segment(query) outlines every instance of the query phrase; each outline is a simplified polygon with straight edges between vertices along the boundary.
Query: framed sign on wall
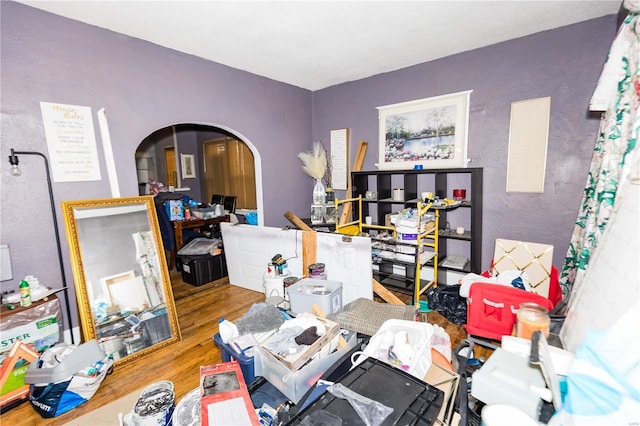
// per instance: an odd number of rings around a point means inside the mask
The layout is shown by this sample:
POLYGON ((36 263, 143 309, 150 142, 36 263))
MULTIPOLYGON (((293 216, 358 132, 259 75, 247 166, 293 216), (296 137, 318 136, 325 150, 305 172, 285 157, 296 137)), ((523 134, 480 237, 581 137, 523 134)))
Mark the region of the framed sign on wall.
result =
POLYGON ((196 178, 195 167, 195 156, 192 154, 181 154, 182 177, 183 179, 190 178, 196 178))
POLYGON ((342 190, 347 190, 347 180, 349 171, 348 166, 349 151, 348 147, 349 143, 348 128, 331 130, 330 145, 331 151, 330 155, 331 163, 331 182, 333 189, 342 190))

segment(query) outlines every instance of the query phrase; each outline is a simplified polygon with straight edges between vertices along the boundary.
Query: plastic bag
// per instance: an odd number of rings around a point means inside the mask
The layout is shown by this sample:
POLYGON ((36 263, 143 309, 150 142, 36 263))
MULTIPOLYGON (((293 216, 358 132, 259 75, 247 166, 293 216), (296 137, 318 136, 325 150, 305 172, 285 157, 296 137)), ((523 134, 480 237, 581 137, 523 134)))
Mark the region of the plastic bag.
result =
POLYGON ((433 333, 431 339, 431 347, 441 353, 450 363, 452 358, 451 342, 449 334, 445 330, 445 329, 436 324, 432 324, 433 328, 433 333))
POLYGON ((352 355, 352 363, 357 366, 368 357, 372 357, 405 371, 417 378, 422 380, 427 373, 432 364, 431 343, 434 325, 427 323, 392 319, 384 322, 376 334, 370 338, 369 343, 363 352, 357 352, 352 355))
POLYGON ((52 418, 65 413, 89 400, 96 392, 113 365, 113 360, 104 354, 94 339, 79 346, 62 344, 47 349, 35 362, 30 365, 25 378, 25 383, 30 383, 29 398, 34 409, 44 418, 52 418), (51 382, 39 382, 45 379, 51 379, 51 382))
POLYGON ((468 299, 471 285, 478 282, 483 283, 490 283, 509 286, 531 292, 533 292, 527 272, 516 270, 507 270, 494 277, 485 277, 485 276, 472 273, 467 274, 459 281, 460 285, 459 294, 468 299))
POLYGON ((366 397, 351 390, 345 386, 339 383, 335 383, 327 388, 328 393, 329 392, 337 398, 346 399, 363 421, 366 426, 380 426, 384 421, 394 410, 394 409, 379 402, 366 397))
POLYGON ((427 292, 428 303, 430 308, 437 311, 444 316, 450 321, 456 324, 465 324, 467 321, 467 304, 466 299, 459 295, 459 286, 455 285, 450 286, 444 285, 438 285, 440 286, 430 288, 427 292))
POLYGON ((245 215, 245 219, 246 218, 248 224, 251 225, 258 225, 258 214, 255 212, 250 212, 245 215))
POLYGON ((323 410, 318 410, 308 415, 300 421, 301 426, 342 426, 342 420, 338 417, 327 411, 323 410))
POLYGON ((267 349, 282 356, 292 353, 291 351, 296 349, 299 345, 295 342, 295 338, 303 332, 304 328, 296 325, 295 327, 283 328, 273 335, 265 345, 267 349))

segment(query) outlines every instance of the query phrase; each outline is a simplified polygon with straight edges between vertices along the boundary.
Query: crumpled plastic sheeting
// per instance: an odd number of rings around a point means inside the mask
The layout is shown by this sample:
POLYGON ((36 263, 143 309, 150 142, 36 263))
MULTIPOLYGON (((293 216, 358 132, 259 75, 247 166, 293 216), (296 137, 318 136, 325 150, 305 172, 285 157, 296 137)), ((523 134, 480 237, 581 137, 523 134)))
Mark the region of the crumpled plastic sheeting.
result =
POLYGON ((294 348, 298 346, 294 339, 305 330, 302 327, 296 326, 294 327, 284 328, 278 331, 265 345, 267 349, 282 356, 286 356, 289 352, 290 348, 294 348))
POLYGON ((347 387, 339 383, 334 383, 327 388, 328 393, 329 392, 337 398, 346 399, 356 412, 366 426, 380 426, 384 421, 394 410, 394 409, 379 402, 366 397, 353 391, 347 387))
POLYGON ((640 356, 638 355, 637 344, 640 340, 640 333, 637 326, 640 321, 640 307, 636 306, 622 317, 611 329, 606 331, 592 330, 588 332, 583 343, 576 350, 575 359, 567 375, 567 393, 561 408, 551 419, 548 424, 553 426, 564 425, 596 426, 603 425, 627 425, 640 424, 640 356))

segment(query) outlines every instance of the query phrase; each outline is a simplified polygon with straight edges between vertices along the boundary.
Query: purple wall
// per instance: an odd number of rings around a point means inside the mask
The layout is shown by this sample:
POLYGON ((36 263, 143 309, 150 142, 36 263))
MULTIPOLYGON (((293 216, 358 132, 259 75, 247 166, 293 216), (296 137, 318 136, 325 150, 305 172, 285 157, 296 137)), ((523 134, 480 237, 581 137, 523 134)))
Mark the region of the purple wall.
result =
MULTIPOLYGON (((312 140, 329 141, 329 129, 351 128, 352 158, 359 139, 370 141, 365 167, 370 170, 377 161, 377 106, 471 89, 469 153, 473 166, 485 167, 484 262, 487 266, 496 237, 520 239, 556 245, 555 262, 560 265, 571 234, 599 120, 587 117, 587 105, 616 29, 615 16, 611 16, 450 57, 390 73, 311 92, 11 2, 1 2, 1 159, 1 244, 10 244, 15 279, 2 284, 2 289, 16 288, 19 280, 29 273, 38 276, 45 285, 59 287, 59 276, 43 169, 39 158, 21 157, 22 177, 9 176, 8 149, 47 151, 39 101, 54 102, 91 107, 94 114, 102 107, 106 108, 122 196, 138 195, 134 153, 141 141, 158 129, 181 123, 199 123, 231 129, 258 149, 262 163, 265 225, 278 226, 288 224, 281 214, 288 209, 301 216, 307 216, 313 182, 301 173, 297 154, 310 148, 312 140), (505 194, 505 182, 510 102, 551 95, 552 111, 545 193, 541 194, 505 194)), ((55 201, 111 197, 99 135, 97 139, 103 180, 94 182, 54 183, 55 201)), ((58 218, 69 285, 72 276, 62 218, 58 218)))
POLYGON ((496 238, 514 239, 554 245, 554 264, 560 268, 564 259, 582 195, 599 123, 599 116, 588 114, 588 104, 617 29, 616 15, 601 18, 452 56, 393 72, 335 86, 313 93, 314 127, 314 140, 329 140, 330 129, 351 128, 351 165, 360 140, 369 141, 364 170, 375 170, 374 163, 378 163, 378 116, 376 107, 472 89, 470 104, 468 157, 472 160, 469 166, 484 168, 483 267, 490 265, 496 238), (506 174, 511 102, 551 96, 551 111, 545 187, 543 194, 506 193, 506 174))
MULTIPOLYGON (((106 110, 122 196, 139 195, 134 155, 141 141, 156 130, 178 123, 197 123, 223 126, 233 130, 257 147, 261 156, 264 187, 264 224, 281 227, 289 222, 282 215, 288 209, 301 213, 307 211, 313 182, 301 175, 297 154, 310 148, 312 141, 311 92, 295 87, 84 24, 17 3, 2 1, 1 6, 1 159, 1 243, 10 245, 14 280, 2 283, 2 289, 16 288, 20 279, 29 274, 37 276, 44 285, 61 287, 44 173, 40 158, 24 156, 20 159, 23 173, 19 179, 10 176, 7 158, 10 148, 48 152, 39 101, 88 106, 92 108, 103 180, 90 182, 54 183, 53 190, 57 204, 65 200, 111 198, 95 113, 103 106, 106 110)), ((73 287, 64 223, 57 207, 68 284, 73 287)))

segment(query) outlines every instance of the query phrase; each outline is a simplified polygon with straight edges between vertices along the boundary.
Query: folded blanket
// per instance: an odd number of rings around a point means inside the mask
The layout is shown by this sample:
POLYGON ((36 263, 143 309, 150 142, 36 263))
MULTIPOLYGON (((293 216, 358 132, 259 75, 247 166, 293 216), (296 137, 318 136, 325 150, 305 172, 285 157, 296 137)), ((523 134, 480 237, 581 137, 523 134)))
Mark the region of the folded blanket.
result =
POLYGON ((416 307, 411 305, 395 305, 377 302, 363 298, 359 298, 345 305, 341 311, 327 315, 327 319, 338 323, 341 328, 372 336, 377 332, 384 322, 390 319, 414 320, 416 307))

